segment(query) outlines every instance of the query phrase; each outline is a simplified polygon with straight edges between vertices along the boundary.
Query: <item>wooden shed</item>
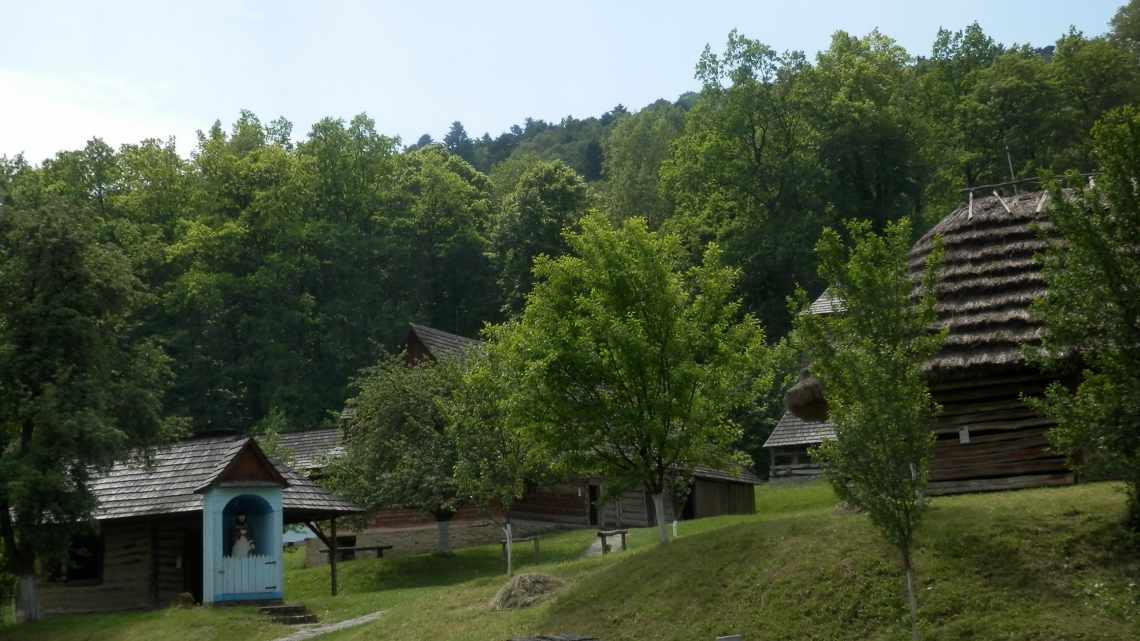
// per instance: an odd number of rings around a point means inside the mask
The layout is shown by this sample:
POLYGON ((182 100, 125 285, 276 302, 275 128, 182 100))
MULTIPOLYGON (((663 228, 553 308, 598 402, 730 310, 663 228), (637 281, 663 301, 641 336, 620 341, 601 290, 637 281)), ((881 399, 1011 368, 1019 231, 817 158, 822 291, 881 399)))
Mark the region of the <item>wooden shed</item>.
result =
MULTIPOLYGON (((608 526, 647 527, 656 523, 652 499, 642 490, 628 490, 619 498, 603 499, 604 478, 573 478, 532 488, 514 504, 510 516, 519 535, 554 529, 608 526)), ((675 515, 672 504, 666 503, 666 520, 684 520, 729 514, 751 514, 755 512, 754 486, 761 481, 748 470, 730 471, 698 466, 692 472, 692 488, 679 514, 675 515)), ((392 545, 394 554, 429 551, 435 543, 435 521, 429 517, 408 509, 385 509, 375 513, 365 529, 341 532, 340 543, 344 547, 392 545)), ((278 444, 291 453, 294 467, 311 479, 321 479, 325 465, 344 452, 343 432, 336 428, 281 434, 278 444)), ((480 509, 469 506, 460 508, 452 518, 450 528, 452 541, 457 545, 481 544, 499 540, 500 534, 480 509)), ((320 540, 309 543, 308 565, 324 563, 328 557, 320 540)))
POLYGON ((810 457, 809 449, 830 438, 835 436, 834 426, 826 421, 805 420, 787 411, 777 424, 762 447, 769 449, 770 466, 768 479, 775 482, 786 481, 804 481, 819 478, 823 473, 822 467, 810 457))
MULTIPOLYGON (((937 237, 941 237, 946 256, 936 282, 938 322, 950 331, 944 348, 926 365, 931 392, 943 409, 931 426, 937 438, 928 487, 931 493, 950 493, 1071 484, 1075 479, 1062 457, 1050 451, 1045 434, 1055 423, 1031 409, 1022 398, 1040 395, 1059 375, 1040 371, 1025 360, 1023 349, 1040 343, 1044 328, 1031 314, 1030 305, 1045 293, 1045 282, 1035 256, 1051 243, 1046 192, 1031 192, 1003 197, 997 195, 976 199, 952 212, 915 243, 909 254, 909 270, 916 283, 937 237)), ((795 414, 817 419, 818 381, 808 378, 787 394, 788 409, 795 414)), ((823 306, 832 312, 843 311, 835 300, 823 306)))
POLYGON ((134 457, 92 480, 91 488, 97 502, 92 534, 74 540, 66 563, 44 567, 38 584, 44 614, 99 612, 160 607, 170 603, 181 593, 191 593, 197 601, 208 604, 232 601, 278 601, 284 596, 281 531, 286 523, 310 523, 358 512, 358 508, 313 485, 307 478, 269 460, 253 438, 235 435, 209 435, 158 448, 149 462, 134 457))

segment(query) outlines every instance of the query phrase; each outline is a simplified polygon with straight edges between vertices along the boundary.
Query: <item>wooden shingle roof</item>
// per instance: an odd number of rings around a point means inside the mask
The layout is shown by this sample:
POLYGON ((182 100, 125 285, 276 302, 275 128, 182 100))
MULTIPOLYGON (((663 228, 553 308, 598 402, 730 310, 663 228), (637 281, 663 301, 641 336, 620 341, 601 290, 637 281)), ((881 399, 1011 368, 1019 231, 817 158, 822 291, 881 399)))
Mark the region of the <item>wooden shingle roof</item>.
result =
POLYGON ((737 472, 704 466, 695 466, 692 472, 694 478, 742 483, 754 485, 760 484, 761 480, 750 471, 746 469, 741 469, 737 472))
MULTIPOLYGON (((155 451, 149 464, 135 458, 116 464, 108 473, 94 476, 89 486, 97 502, 94 518, 104 520, 194 512, 202 510, 202 490, 221 477, 221 473, 245 448, 258 447, 253 439, 238 434, 195 438, 160 447, 155 451)), ((360 512, 358 508, 320 488, 303 476, 282 465, 273 463, 283 482, 282 497, 286 521, 318 514, 328 515, 360 512)))
POLYGON ((824 439, 835 438, 835 428, 830 422, 822 421, 806 421, 796 416, 790 412, 786 412, 780 420, 764 444, 765 448, 776 447, 820 444, 824 439))
POLYGON ((411 323, 411 331, 421 342, 433 358, 463 357, 471 348, 481 345, 481 341, 454 334, 419 324, 411 323))
POLYGON ((293 457, 291 465, 295 470, 305 473, 312 473, 321 469, 332 459, 339 457, 344 453, 341 430, 336 428, 287 433, 279 435, 279 445, 288 450, 293 457))

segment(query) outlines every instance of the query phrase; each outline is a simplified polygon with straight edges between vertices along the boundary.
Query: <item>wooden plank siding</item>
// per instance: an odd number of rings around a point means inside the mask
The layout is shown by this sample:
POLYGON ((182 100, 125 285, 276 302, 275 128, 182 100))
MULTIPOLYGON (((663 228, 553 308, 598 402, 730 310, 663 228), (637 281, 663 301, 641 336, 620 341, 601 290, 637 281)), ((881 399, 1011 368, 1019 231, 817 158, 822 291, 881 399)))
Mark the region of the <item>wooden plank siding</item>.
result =
POLYGON ((755 496, 754 487, 750 484, 734 483, 697 479, 693 488, 694 508, 694 517, 699 518, 732 514, 755 514, 755 496))
POLYGON ((103 539, 103 565, 102 580, 95 584, 71 584, 41 580, 39 584, 42 608, 46 615, 137 610, 166 606, 180 593, 189 590, 181 563, 186 536, 192 536, 200 542, 200 534, 184 519, 135 519, 135 520, 101 522, 100 529, 103 539))
POLYGON ((940 494, 1011 489, 1027 487, 1070 484, 1074 482, 1073 474, 1066 466, 1064 457, 1050 451, 1046 433, 1056 423, 1037 413, 1024 402, 1023 397, 1039 397, 1054 378, 1024 371, 996 379, 980 377, 971 381, 938 384, 932 387, 932 394, 943 409, 931 426, 937 437, 930 473, 929 493, 940 494))
POLYGON ((561 484, 533 489, 513 505, 511 511, 512 519, 546 522, 561 525, 579 526, 584 527, 589 525, 589 505, 588 490, 585 485, 561 484))
POLYGON ((823 475, 823 469, 821 465, 811 460, 808 445, 795 445, 770 448, 770 462, 769 479, 774 482, 793 481, 807 481, 819 478, 823 475))

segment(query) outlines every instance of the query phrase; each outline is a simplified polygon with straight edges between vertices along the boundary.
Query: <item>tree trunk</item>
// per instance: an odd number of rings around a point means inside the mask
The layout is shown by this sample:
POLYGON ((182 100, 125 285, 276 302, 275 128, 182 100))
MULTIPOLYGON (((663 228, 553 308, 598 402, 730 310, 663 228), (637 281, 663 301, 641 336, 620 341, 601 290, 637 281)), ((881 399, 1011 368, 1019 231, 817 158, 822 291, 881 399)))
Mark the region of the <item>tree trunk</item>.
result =
POLYGON ((36 578, 34 574, 20 575, 17 586, 16 617, 17 622, 39 621, 42 617, 38 594, 36 578))
POLYGON ((913 567, 908 550, 903 550, 903 563, 905 572, 907 593, 912 632, 912 641, 919 641, 919 634, 917 624, 917 604, 915 592, 915 580, 913 567))
POLYGON ((438 539, 436 552, 441 555, 451 555, 450 546, 449 531, 450 517, 442 519, 437 519, 438 539))
POLYGON ((513 576, 513 541, 512 526, 508 520, 504 527, 506 546, 507 573, 508 577, 513 576))
POLYGON ((674 539, 678 537, 678 521, 675 517, 672 522, 672 535, 674 539))
POLYGON ((664 510, 664 495, 661 491, 652 495, 656 514, 656 519, 660 543, 669 543, 668 531, 666 526, 664 510))

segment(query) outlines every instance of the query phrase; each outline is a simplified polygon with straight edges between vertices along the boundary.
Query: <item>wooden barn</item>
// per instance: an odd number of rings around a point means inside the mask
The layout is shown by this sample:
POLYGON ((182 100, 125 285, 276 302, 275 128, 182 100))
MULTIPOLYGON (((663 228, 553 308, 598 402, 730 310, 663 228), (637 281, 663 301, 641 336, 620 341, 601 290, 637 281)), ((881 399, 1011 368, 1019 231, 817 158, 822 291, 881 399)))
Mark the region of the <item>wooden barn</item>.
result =
MULTIPOLYGON (((518 535, 525 535, 554 529, 623 526, 628 527, 647 527, 655 523, 655 509, 651 499, 643 490, 629 490, 619 498, 602 500, 603 479, 583 478, 534 488, 513 506, 510 517, 518 535)), ((745 469, 737 473, 699 466, 692 473, 692 488, 679 514, 675 515, 671 503, 666 503, 666 520, 685 520, 728 514, 750 514, 755 512, 754 487, 760 480, 745 469)), ((337 543, 344 548, 392 545, 392 554, 425 552, 432 549, 436 541, 436 526, 433 518, 411 509, 385 509, 374 514, 366 528, 353 531, 341 531, 337 543)), ((292 454, 294 468, 313 479, 320 479, 325 465, 343 452, 342 431, 333 428, 282 434, 278 443, 292 454)), ((449 528, 452 543, 457 546, 482 544, 498 540, 501 533, 481 510, 470 506, 460 508, 452 518, 449 528)), ((308 546, 307 565, 328 562, 323 541, 311 541, 308 546)))
MULTIPOLYGON (((511 516, 516 532, 522 535, 550 529, 621 525, 631 527, 646 527, 656 522, 652 499, 640 490, 627 491, 620 499, 602 500, 603 479, 571 479, 563 482, 533 489, 512 508, 511 516)), ((699 466, 693 472, 693 488, 678 518, 687 519, 724 514, 747 514, 755 512, 754 485, 760 481, 747 470, 736 473, 699 466)), ((436 527, 433 519, 414 510, 390 509, 376 513, 367 529, 342 533, 339 543, 347 547, 391 545, 395 554, 430 550, 435 543, 436 527)), ((342 432, 335 428, 282 434, 279 443, 292 453, 295 468, 315 479, 322 475, 322 469, 330 460, 343 453, 342 432)), ((409 366, 427 360, 460 358, 470 350, 481 345, 481 341, 412 323, 405 340, 405 353, 409 366)), ((462 507, 453 517, 449 527, 453 544, 460 546, 498 540, 500 532, 478 508, 462 507)), ((310 542, 308 558, 310 563, 324 562, 328 555, 320 550, 321 542, 310 542)), ((673 506, 666 504, 666 520, 674 520, 673 506)))
MULTIPOLYGON (((1045 433, 1055 424, 1026 405, 1022 397, 1038 395, 1059 376, 1039 371, 1026 361, 1022 349, 1039 343, 1045 328, 1030 315, 1030 304, 1044 294, 1045 284, 1035 256, 1051 241, 1041 238, 1051 230, 1045 191, 975 199, 951 213, 916 242, 909 255, 909 269, 916 282, 937 237, 941 237, 946 256, 936 282, 938 322, 950 331, 944 348, 926 365, 932 394, 943 410, 931 426, 937 437, 928 490, 933 494, 994 490, 1070 484, 1075 481, 1063 458, 1049 451, 1045 433)), ((810 378, 801 381, 787 396, 788 410, 808 420, 794 431, 804 435, 799 442, 771 440, 765 445, 773 451, 773 476, 790 476, 802 462, 790 456, 789 448, 812 445, 827 436, 822 414, 826 406, 818 382, 810 378)), ((808 313, 842 313, 842 303, 824 293, 808 313)))
POLYGON ((809 449, 834 436, 834 426, 826 421, 805 420, 789 412, 785 412, 763 445, 769 452, 770 465, 769 472, 769 481, 777 482, 786 481, 804 481, 819 478, 823 473, 822 466, 811 460, 809 449))
POLYGON ((74 539, 66 563, 44 567, 37 585, 44 614, 95 612, 153 608, 168 605, 182 593, 192 594, 197 602, 210 603, 281 600, 284 594, 282 570, 282 529, 288 523, 311 523, 359 512, 357 508, 314 485, 309 479, 269 460, 252 438, 235 435, 210 435, 183 441, 157 449, 150 465, 137 460, 122 463, 92 481, 91 488, 97 501, 92 534, 74 539))

